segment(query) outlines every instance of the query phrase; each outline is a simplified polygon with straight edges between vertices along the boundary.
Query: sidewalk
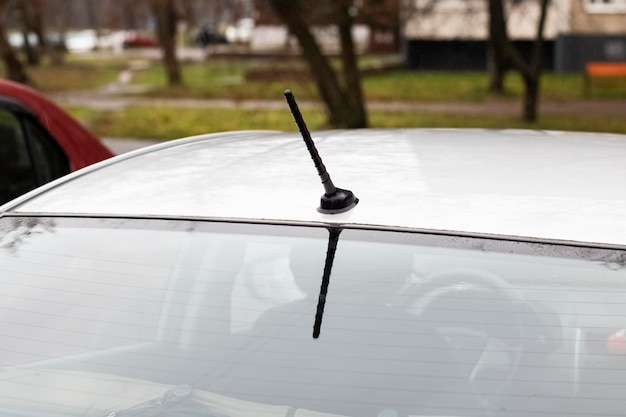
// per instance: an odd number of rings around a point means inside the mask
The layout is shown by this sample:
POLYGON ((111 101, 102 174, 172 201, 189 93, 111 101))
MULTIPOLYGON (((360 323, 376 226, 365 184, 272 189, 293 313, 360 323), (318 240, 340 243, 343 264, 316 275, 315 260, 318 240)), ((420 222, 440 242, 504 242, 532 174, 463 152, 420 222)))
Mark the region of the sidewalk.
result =
POLYGON ((148 146, 155 144, 163 142, 159 140, 147 139, 125 138, 100 138, 101 142, 116 155, 128 152, 148 146))

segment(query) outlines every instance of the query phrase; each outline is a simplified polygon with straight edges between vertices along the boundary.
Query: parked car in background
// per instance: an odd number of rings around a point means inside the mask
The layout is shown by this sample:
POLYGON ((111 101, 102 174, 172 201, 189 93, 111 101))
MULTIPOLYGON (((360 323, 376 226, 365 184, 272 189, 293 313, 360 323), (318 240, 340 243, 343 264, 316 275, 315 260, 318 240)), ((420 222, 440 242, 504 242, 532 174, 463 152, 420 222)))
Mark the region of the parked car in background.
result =
POLYGON ((525 416, 624 416, 626 375, 626 135, 507 130, 401 129, 315 132, 313 136, 324 162, 314 156, 324 187, 298 134, 266 131, 222 133, 169 142, 119 156, 73 173, 0 207, 0 346, 3 368, 0 372, 0 413, 13 416, 255 416, 276 417, 525 416))
POLYGON ((223 33, 222 33, 213 26, 206 25, 201 27, 196 36, 194 42, 198 45, 202 47, 206 47, 210 45, 224 44, 228 44, 228 41, 223 33))
POLYGON ((151 33, 144 31, 135 31, 126 31, 123 42, 123 48, 126 49, 136 48, 157 47, 158 45, 158 41, 155 35, 151 33))
POLYGON ((0 79, 0 203, 8 201, 36 187, 68 173, 107 158, 114 156, 102 143, 62 109, 33 89, 7 80, 0 79))

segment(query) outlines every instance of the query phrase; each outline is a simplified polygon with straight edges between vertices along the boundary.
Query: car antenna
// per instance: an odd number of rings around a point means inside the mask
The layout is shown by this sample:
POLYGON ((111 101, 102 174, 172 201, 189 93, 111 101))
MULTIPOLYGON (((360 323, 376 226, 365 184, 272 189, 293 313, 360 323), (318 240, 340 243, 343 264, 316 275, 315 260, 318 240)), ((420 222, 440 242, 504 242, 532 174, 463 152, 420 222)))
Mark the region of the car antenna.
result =
POLYGON ((317 210, 322 213, 327 214, 335 214, 344 212, 353 208, 359 201, 352 191, 342 189, 335 187, 321 159, 301 114, 291 90, 286 90, 284 94, 293 116, 321 179, 325 191, 320 200, 320 205, 317 210))

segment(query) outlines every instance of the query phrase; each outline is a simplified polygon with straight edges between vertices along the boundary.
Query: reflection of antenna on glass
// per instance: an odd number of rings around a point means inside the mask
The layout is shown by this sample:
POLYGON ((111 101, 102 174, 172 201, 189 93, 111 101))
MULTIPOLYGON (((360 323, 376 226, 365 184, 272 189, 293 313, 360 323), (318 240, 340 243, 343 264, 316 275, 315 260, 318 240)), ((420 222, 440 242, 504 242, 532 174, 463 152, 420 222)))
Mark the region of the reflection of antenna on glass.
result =
POLYGON ((292 93, 290 90, 286 90, 284 94, 293 116, 317 170, 323 185, 325 193, 321 198, 319 212, 327 214, 332 214, 344 212, 353 208, 359 201, 350 190, 346 190, 335 187, 319 155, 292 93))
POLYGON ((329 238, 327 252, 323 274, 318 301, 313 330, 313 338, 316 339, 320 337, 322 322, 330 280, 331 273, 340 233, 341 233, 341 229, 331 228, 329 231, 329 238))

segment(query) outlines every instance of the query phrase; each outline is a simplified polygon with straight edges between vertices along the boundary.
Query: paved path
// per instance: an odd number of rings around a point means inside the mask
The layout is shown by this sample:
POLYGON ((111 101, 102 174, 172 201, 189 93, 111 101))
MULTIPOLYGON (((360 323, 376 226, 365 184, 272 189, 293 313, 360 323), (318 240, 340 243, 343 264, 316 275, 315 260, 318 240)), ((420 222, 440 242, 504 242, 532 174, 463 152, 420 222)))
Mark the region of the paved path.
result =
POLYGON ((148 146, 162 142, 159 140, 147 139, 125 138, 101 138, 100 140, 115 154, 117 155, 148 146))

